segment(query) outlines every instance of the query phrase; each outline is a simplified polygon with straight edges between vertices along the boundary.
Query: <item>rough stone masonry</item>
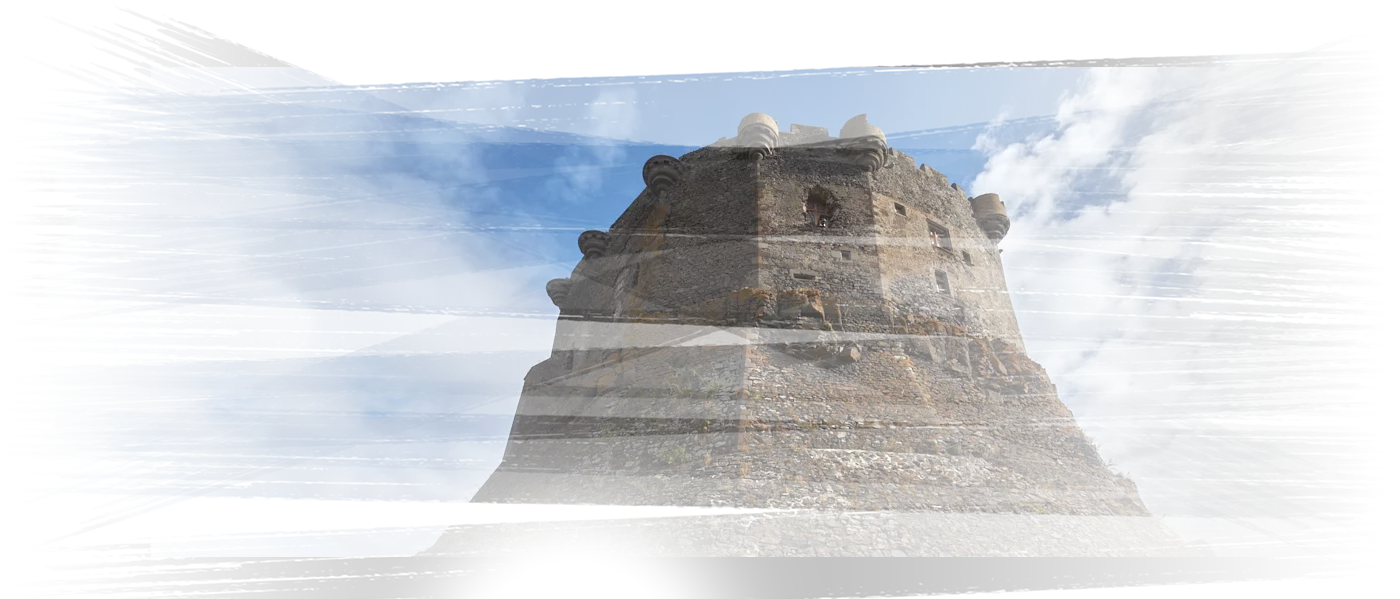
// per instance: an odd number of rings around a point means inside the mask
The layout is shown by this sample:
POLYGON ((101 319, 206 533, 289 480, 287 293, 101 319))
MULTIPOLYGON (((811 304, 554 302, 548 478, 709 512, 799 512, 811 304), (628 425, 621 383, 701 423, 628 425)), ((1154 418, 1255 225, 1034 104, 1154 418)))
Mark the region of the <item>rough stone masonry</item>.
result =
MULTIPOLYGON (((730 518, 691 519, 686 525, 656 525, 649 541, 631 538, 646 528, 626 527, 629 547, 665 554, 732 555, 1173 555, 1184 547, 1151 518, 1131 481, 1111 471, 1060 400, 1046 372, 1027 356, 1008 295, 997 245, 1011 224, 995 193, 971 198, 940 173, 887 146, 883 132, 857 115, 832 138, 824 128, 795 125, 782 133, 773 118, 758 112, 742 119, 736 135, 680 157, 654 156, 642 169, 647 187, 608 231, 586 231, 578 238, 582 259, 569 278, 550 281, 546 290, 560 312, 553 354, 528 373, 503 460, 473 502, 717 506, 789 510, 757 527, 730 518), (1046 543, 1033 531, 1069 525, 1078 545, 1046 543), (903 545, 880 544, 890 526, 903 545)), ((431 552, 473 554, 541 531, 519 527, 449 532, 431 552)), ((599 535, 573 532, 573 542, 599 535)))

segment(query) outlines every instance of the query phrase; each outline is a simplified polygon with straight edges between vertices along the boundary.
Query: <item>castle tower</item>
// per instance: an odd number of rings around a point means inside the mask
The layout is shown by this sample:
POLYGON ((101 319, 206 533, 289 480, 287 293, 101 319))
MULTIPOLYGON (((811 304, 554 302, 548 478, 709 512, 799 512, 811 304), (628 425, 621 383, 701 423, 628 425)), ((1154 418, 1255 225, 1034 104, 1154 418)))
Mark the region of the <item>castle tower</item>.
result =
POLYGON ((996 194, 969 198, 942 174, 887 146, 883 132, 858 115, 833 137, 823 128, 795 125, 783 133, 767 114, 744 117, 735 135, 678 158, 655 156, 641 168, 647 187, 607 232, 587 231, 578 238, 582 259, 569 278, 551 281, 546 290, 561 312, 552 356, 529 371, 502 463, 472 500, 479 502, 718 506, 946 514, 1046 514, 1123 517, 1148 515, 1132 482, 1110 471, 1060 400, 1044 369, 1027 357, 1005 285, 998 244, 1011 224, 996 194))

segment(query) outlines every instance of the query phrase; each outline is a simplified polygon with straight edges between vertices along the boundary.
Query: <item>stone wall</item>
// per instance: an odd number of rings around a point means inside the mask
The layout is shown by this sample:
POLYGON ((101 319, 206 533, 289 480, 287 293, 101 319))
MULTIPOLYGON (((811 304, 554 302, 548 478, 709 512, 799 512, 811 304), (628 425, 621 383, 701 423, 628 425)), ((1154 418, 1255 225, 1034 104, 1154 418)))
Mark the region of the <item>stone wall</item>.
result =
POLYGON ((612 251, 632 255, 628 263, 636 265, 635 278, 620 283, 633 297, 619 312, 626 314, 667 314, 675 316, 709 316, 702 308, 738 289, 755 286, 755 264, 756 190, 753 161, 739 159, 733 152, 706 149, 686 156, 686 176, 683 183, 660 198, 645 193, 612 227, 613 236, 623 239, 612 251))
POLYGON ((814 289, 820 292, 825 322, 838 330, 867 331, 886 330, 889 325, 888 316, 883 308, 876 248, 878 242, 868 189, 869 175, 828 155, 787 155, 780 151, 771 159, 765 159, 762 179, 764 187, 760 202, 761 263, 759 281, 763 287, 774 290, 814 289), (803 206, 813 191, 830 196, 835 212, 826 227, 813 226, 803 206))
POLYGON ((730 292, 752 283, 756 247, 752 241, 757 217, 752 165, 734 159, 723 141, 686 155, 686 179, 660 197, 649 192, 641 194, 608 231, 610 238, 605 250, 593 260, 581 259, 570 275, 570 287, 561 307, 551 356, 528 374, 508 443, 508 454, 518 450, 523 438, 546 439, 567 414, 578 414, 604 392, 658 375, 655 365, 695 359, 702 346, 714 352, 714 343, 727 343, 733 354, 739 342, 710 310, 730 292))
POLYGON ((596 522, 515 524, 462 527, 448 531, 427 554, 497 556, 554 551, 584 555, 810 556, 1201 556, 1147 514, 1131 482, 1110 472, 1064 408, 1044 372, 1009 345, 961 334, 948 325, 942 334, 900 336, 759 328, 744 329, 630 324, 627 328, 650 330, 650 343, 672 343, 664 349, 610 348, 606 367, 554 381, 532 371, 506 460, 473 500, 503 502, 715 506, 797 510, 775 513, 596 522), (823 360, 817 346, 857 343, 863 350, 854 361, 823 360), (532 431, 522 423, 544 414, 564 421, 537 420, 532 431))
POLYGON ((973 337, 949 335, 933 337, 909 336, 860 341, 860 358, 845 364, 823 363, 781 344, 752 345, 744 387, 744 415, 739 447, 747 475, 790 493, 788 500, 779 492, 745 498, 739 505, 865 509, 925 509, 974 512, 1145 515, 1132 484, 1109 471, 1065 409, 1044 371, 1009 346, 973 337))
POLYGON ((1145 510, 1086 491, 1043 485, 975 456, 934 455, 862 451, 858 449, 781 449, 759 453, 730 453, 709 458, 679 460, 661 469, 589 470, 572 479, 548 483, 499 500, 476 502, 458 520, 452 542, 441 542, 418 555, 426 557, 471 556, 856 556, 879 557, 1202 556, 1209 546, 1186 543, 1145 510))
POLYGON ((930 318, 957 323, 981 335, 1003 339, 1019 347, 1024 347, 1006 288, 999 250, 978 226, 966 197, 948 184, 944 176, 929 167, 915 167, 912 158, 898 153, 891 165, 874 180, 876 222, 883 233, 880 246, 881 270, 891 311, 906 318, 930 318), (934 247, 929 238, 929 222, 945 228, 951 236, 951 248, 934 247), (951 293, 940 292, 934 274, 936 270, 946 273, 951 293), (903 207, 904 215, 897 212, 896 205, 903 207))

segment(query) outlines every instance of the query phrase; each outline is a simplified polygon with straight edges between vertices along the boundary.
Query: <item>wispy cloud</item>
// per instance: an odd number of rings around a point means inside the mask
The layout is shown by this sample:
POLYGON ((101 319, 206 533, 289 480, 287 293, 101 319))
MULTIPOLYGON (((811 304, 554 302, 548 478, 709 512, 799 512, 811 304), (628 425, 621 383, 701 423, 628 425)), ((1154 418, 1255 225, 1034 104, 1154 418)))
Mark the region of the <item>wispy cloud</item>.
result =
POLYGON ((431 104, 412 128, 413 139, 421 156, 435 165, 460 174, 476 174, 484 149, 504 140, 517 114, 525 103, 525 77, 520 69, 480 71, 467 83, 444 95, 431 104))
POLYGON ((1265 43, 1237 50, 1220 68, 1158 78, 1152 70, 1091 70, 1078 91, 1062 100, 1053 133, 993 149, 973 186, 976 192, 999 192, 1015 215, 1003 258, 1030 353, 1048 367, 1081 423, 1140 485, 1145 500, 1184 535, 1206 537, 1223 554, 1278 554, 1298 544, 1323 542, 1348 532, 1348 490, 1359 447, 1373 440, 1346 431, 1368 415, 1347 400, 1348 310, 1377 296, 1373 288, 1322 309, 1349 280, 1365 280, 1380 239, 1348 224, 1348 160, 1364 134, 1361 115, 1379 96, 1362 55, 1329 51, 1299 79, 1295 74, 1296 46, 1265 43), (1081 182, 1098 168, 1122 189, 1103 206, 1082 206, 1081 182), (1247 118, 1254 111, 1275 111, 1288 126, 1261 130, 1247 118), (1171 268, 1183 275, 1178 288, 1153 288, 1152 281, 1171 268), (1152 125, 1139 140, 1127 135, 1131 119, 1152 125))
POLYGON ((997 142, 997 138, 1001 133, 1001 127, 1007 123, 1007 119, 1011 114, 1011 106, 1001 106, 1001 112, 997 112, 997 118, 991 119, 977 136, 972 145, 973 151, 979 151, 979 153, 988 154, 994 153, 1001 146, 997 142))
POLYGON ((584 112, 584 119, 575 127, 574 140, 564 154, 554 160, 554 175, 546 183, 546 189, 555 196, 578 203, 602 188, 603 172, 617 164, 627 155, 626 142, 637 129, 640 118, 637 108, 637 91, 629 87, 601 91, 584 112))
POLYGON ((21 91, 8 104, 8 141, 26 167, 55 172, 57 186, 78 208, 77 218, 46 272, 43 325, 53 346, 15 369, 8 380, 8 485, 13 493, 55 493, 68 508, 154 518, 153 552, 217 554, 399 554, 434 539, 464 502, 463 491, 494 469, 519 391, 519 376, 548 351, 556 309, 528 282, 544 265, 537 246, 553 242, 525 212, 476 214, 496 197, 482 162, 504 142, 524 101, 526 74, 508 70, 448 71, 422 89, 413 70, 186 70, 157 70, 153 87, 21 91), (213 506, 248 514, 246 519, 214 518, 195 509, 213 506), (275 524, 295 533, 276 537, 257 532, 275 524))

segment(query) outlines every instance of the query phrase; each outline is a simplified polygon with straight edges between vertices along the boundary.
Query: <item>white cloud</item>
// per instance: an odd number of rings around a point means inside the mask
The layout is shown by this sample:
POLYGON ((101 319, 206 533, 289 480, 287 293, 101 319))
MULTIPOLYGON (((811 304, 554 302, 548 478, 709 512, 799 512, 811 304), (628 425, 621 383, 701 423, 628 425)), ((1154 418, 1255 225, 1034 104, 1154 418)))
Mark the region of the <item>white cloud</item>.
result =
POLYGON ((1308 307, 1366 268, 1365 258, 1381 247, 1374 235, 1347 226, 1310 237, 1320 218, 1347 218, 1350 183, 1347 160, 1365 131, 1356 118, 1376 101, 1361 56, 1326 52, 1297 85, 1284 85, 1296 48, 1281 43, 1251 45, 1228 57, 1223 68, 1156 79, 1151 70, 1092 70, 1080 91, 1062 99, 1054 135, 990 150, 985 170, 972 183, 975 193, 998 192, 1017 216, 1003 245, 1009 285, 1031 356, 1044 363, 1089 434, 1137 480, 1147 503, 1186 536, 1204 536, 1223 554, 1272 554, 1348 532, 1347 491, 1357 449, 1369 441, 1352 431, 1358 413, 1350 406, 1346 368, 1351 363, 1346 313, 1324 313, 1308 307), (1078 202, 1078 183, 1094 168, 1114 167, 1113 148, 1127 147, 1131 154, 1105 174, 1124 186, 1107 206, 1088 206, 1067 220, 1057 211, 1078 202), (1153 278, 1175 257, 1198 290, 1179 299, 1148 296, 1153 278), (1246 108, 1285 105, 1292 129, 1246 133, 1246 108), (1140 140, 1127 139, 1124 127, 1133 117, 1153 118, 1151 131, 1140 140), (1197 257, 1182 252, 1188 241, 1204 234, 1204 245, 1197 257), (1152 112, 1153 100, 1184 98, 1152 112), (1288 193, 1266 200, 1279 182, 1288 193))
POLYGON ((21 364, 8 378, 8 480, 12 493, 56 493, 69 508, 154 517, 153 553, 248 554, 400 554, 433 541, 466 500, 462 493, 496 466, 519 392, 519 376, 548 351, 557 309, 527 282, 547 264, 542 257, 554 242, 524 213, 501 212, 488 224, 472 216, 474 208, 498 203, 482 166, 509 134, 529 83, 524 72, 489 70, 447 73, 449 88, 429 97, 405 97, 402 71, 161 70, 154 77, 155 90, 29 90, 9 99, 7 141, 29 168, 53 170, 59 189, 77 205, 77 217, 46 272, 42 320, 53 347, 21 364), (251 539, 243 527, 189 515, 206 506, 236 510, 304 532, 311 540, 251 539), (398 410, 367 410, 393 397, 398 410))
POLYGON ((545 184, 550 193, 576 203, 603 188, 603 171, 618 164, 627 156, 626 142, 637 129, 640 115, 637 110, 637 91, 629 87, 601 91, 588 105, 581 123, 575 127, 574 140, 564 154, 554 160, 554 175, 545 184))
POLYGON ((997 137, 1001 132, 1001 127, 1007 123, 1008 116, 1011 116, 1011 106, 1002 106, 1001 112, 997 112, 997 116, 989 122, 977 136, 977 140, 972 145, 973 150, 986 154, 990 154, 997 149, 997 137))

